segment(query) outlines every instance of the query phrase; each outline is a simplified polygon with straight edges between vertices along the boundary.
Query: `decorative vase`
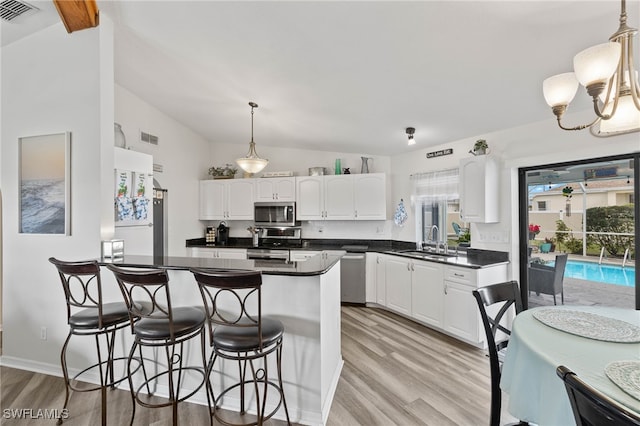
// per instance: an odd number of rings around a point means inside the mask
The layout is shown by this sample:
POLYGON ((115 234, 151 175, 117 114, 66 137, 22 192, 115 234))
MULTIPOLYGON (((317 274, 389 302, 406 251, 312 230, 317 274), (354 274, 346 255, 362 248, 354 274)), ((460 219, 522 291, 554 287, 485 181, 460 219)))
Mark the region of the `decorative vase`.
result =
POLYGON ((115 135, 114 142, 116 147, 125 148, 126 148, 126 138, 119 123, 114 123, 114 137, 115 135))
POLYGON ((366 174, 364 173, 369 173, 369 169, 368 160, 372 159, 369 157, 361 157, 362 161, 361 173, 366 174))
POLYGON ((336 159, 335 162, 335 173, 336 175, 340 175, 342 172, 341 163, 341 159, 336 159))

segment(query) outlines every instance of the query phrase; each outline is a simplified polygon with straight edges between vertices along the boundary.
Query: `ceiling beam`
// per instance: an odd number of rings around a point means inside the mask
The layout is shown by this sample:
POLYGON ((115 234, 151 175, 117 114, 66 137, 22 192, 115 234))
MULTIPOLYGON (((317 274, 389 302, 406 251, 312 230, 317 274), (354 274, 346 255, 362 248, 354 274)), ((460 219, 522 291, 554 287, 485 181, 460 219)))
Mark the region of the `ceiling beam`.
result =
POLYGON ((98 26, 99 22, 99 11, 95 0, 53 0, 54 3, 64 25, 68 33, 98 26))

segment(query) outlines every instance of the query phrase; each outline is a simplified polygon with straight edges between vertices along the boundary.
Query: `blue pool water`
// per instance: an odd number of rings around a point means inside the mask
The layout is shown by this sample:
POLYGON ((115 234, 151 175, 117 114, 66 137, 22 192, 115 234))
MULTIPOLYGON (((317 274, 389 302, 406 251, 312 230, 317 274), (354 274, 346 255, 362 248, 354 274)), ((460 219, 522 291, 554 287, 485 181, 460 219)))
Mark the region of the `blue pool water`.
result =
POLYGON ((565 270, 565 277, 580 279, 618 285, 631 287, 635 286, 635 268, 627 266, 623 268, 621 266, 600 264, 593 262, 589 262, 568 260, 565 270))

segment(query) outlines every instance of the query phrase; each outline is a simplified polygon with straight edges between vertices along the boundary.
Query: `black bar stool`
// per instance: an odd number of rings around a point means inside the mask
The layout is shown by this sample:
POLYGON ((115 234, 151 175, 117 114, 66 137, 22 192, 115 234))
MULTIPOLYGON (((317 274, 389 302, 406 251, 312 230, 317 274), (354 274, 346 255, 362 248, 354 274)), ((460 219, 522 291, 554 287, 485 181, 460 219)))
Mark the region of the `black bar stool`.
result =
POLYGON ((207 376, 209 377, 218 357, 233 361, 238 361, 239 373, 239 381, 223 389, 216 398, 209 379, 208 385, 213 397, 212 416, 222 424, 231 426, 250 425, 261 425, 270 418, 283 406, 288 424, 290 423, 282 382, 281 366, 284 326, 279 320, 263 317, 261 307, 261 294, 262 276, 260 271, 229 271, 200 269, 190 269, 199 285, 208 319, 210 343, 213 349, 208 364, 207 376), (240 395, 240 413, 248 422, 240 424, 231 422, 219 409, 221 400, 231 391, 238 388, 240 395), (245 416, 245 385, 253 385, 256 404, 256 413, 255 420, 245 416), (267 356, 275 351, 278 382, 270 381, 268 375, 267 356), (273 410, 265 415, 268 387, 274 388, 279 394, 278 402, 273 410), (251 371, 252 377, 246 381, 247 362, 251 371), (262 367, 256 368, 253 362, 262 358, 262 367), (262 401, 260 395, 260 383, 262 387, 262 401))
MULTIPOLYGON (((113 387, 127 378, 125 376, 114 381, 113 361, 118 360, 125 360, 125 357, 114 359, 114 352, 115 332, 129 325, 129 313, 125 302, 109 303, 103 303, 100 267, 96 261, 63 261, 52 257, 48 260, 56 266, 65 294, 67 309, 67 320, 69 327, 69 332, 61 351, 61 365, 65 383, 65 400, 63 410, 67 409, 71 390, 81 392, 101 390, 101 424, 106 426, 107 418, 107 387, 113 387), (66 361, 66 354, 70 338, 74 336, 94 336, 97 353, 97 362, 83 370, 70 379, 66 361), (100 372, 100 385, 93 387, 76 387, 71 382, 78 380, 80 376, 96 369, 100 372), (103 335, 106 342, 106 358, 103 358, 103 352, 100 342, 103 335)), ((57 424, 62 424, 63 420, 59 417, 57 424)))
MULTIPOLYGON (((107 268, 113 272, 119 285, 128 308, 130 322, 134 336, 134 342, 130 350, 128 366, 130 387, 133 405, 131 420, 131 426, 134 420, 136 403, 144 407, 153 408, 172 406, 173 425, 178 425, 178 403, 188 399, 201 389, 206 382, 205 325, 206 317, 204 311, 198 307, 172 307, 168 283, 169 279, 166 271, 157 269, 141 270, 131 270, 108 264, 107 268), (133 381, 133 373, 130 365, 137 347, 163 348, 166 355, 166 366, 159 366, 156 362, 156 374, 151 377, 147 377, 145 363, 149 360, 142 358, 142 369, 144 373, 144 381, 135 389, 133 381), (200 336, 202 367, 184 365, 184 343, 200 336), (140 393, 144 387, 151 396, 150 385, 156 386, 162 378, 167 382, 169 396, 169 402, 153 402, 148 398, 143 399, 140 393), (194 371, 202 375, 202 381, 185 395, 181 395, 183 380, 187 371, 194 371)), ((206 397, 209 403, 209 391, 206 397)))

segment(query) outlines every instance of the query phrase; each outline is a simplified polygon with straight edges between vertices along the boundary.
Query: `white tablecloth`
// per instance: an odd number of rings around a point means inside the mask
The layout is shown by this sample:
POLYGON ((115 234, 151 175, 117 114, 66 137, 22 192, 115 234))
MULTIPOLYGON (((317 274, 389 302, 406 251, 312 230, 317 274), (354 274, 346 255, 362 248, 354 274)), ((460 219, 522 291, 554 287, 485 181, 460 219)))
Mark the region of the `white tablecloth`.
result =
MULTIPOLYGON (((583 380, 598 390, 640 414, 640 401, 625 392, 612 382, 605 374, 605 366, 613 361, 632 360, 640 360, 640 343, 612 343, 581 337, 555 329, 544 324, 533 317, 533 311, 549 307, 531 309, 523 312, 515 318, 504 364, 502 370, 501 387, 509 396, 508 411, 520 420, 531 422, 543 426, 563 426, 575 424, 570 404, 563 381, 556 375, 557 365, 564 365, 573 371, 583 380)), ((590 306, 559 306, 552 309, 568 309, 587 312, 622 320, 640 327, 640 311, 608 307, 590 306)))

